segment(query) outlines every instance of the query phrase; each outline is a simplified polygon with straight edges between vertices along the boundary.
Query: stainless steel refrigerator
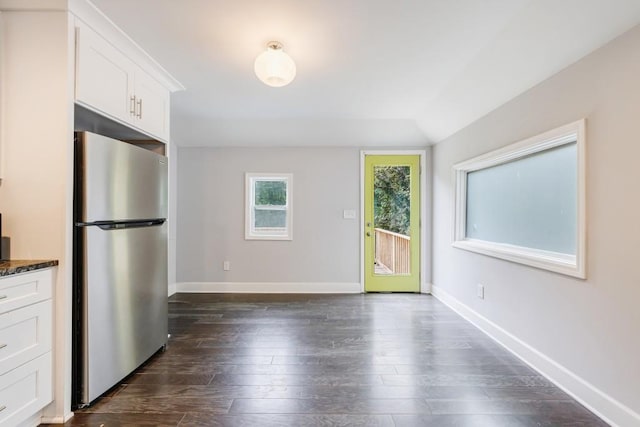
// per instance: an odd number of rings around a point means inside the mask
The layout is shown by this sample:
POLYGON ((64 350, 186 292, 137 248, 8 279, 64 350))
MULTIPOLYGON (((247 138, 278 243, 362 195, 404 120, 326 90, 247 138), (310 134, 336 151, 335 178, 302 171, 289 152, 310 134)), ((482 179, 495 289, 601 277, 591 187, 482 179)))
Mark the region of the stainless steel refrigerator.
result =
POLYGON ((76 406, 86 406, 137 368, 166 344, 168 315, 167 282, 167 158, 137 146, 88 132, 76 133, 75 149, 74 222, 74 382, 76 406))

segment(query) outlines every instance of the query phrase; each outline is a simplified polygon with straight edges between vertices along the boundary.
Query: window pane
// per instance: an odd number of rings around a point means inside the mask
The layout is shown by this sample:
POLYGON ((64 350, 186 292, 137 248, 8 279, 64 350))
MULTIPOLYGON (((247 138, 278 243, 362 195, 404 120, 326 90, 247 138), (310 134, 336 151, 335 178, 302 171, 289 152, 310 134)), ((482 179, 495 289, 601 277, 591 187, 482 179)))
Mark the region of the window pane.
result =
POLYGON ((263 228, 286 228, 286 220, 287 210, 275 210, 255 208, 255 220, 254 224, 256 229, 263 228))
POLYGON ((576 255, 577 211, 577 145, 573 143, 548 150, 517 160, 467 174, 467 196, 466 237, 476 239, 569 254, 576 255))
POLYGON ((282 206, 286 205, 286 201, 287 197, 286 192, 286 182, 281 180, 265 181, 260 180, 255 182, 255 205, 265 205, 282 206))

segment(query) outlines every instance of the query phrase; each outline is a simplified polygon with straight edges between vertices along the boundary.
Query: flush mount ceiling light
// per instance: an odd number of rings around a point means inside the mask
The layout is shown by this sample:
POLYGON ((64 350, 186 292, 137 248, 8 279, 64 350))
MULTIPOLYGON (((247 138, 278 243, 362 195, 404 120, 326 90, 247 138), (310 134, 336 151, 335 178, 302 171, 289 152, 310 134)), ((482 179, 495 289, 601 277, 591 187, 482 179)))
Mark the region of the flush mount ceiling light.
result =
POLYGON ((296 66, 292 58, 283 51, 283 46, 280 42, 272 41, 267 44, 267 50, 259 55, 255 60, 254 69, 256 76, 264 83, 269 86, 276 87, 280 87, 285 86, 295 79, 296 73, 296 66))

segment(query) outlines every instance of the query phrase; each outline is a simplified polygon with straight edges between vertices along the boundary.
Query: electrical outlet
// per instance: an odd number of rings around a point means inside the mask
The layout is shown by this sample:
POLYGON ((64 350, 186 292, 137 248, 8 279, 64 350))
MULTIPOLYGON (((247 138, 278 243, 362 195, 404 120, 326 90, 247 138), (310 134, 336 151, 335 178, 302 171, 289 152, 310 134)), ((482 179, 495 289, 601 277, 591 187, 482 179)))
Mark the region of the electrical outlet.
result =
POLYGON ((230 269, 230 261, 224 261, 223 264, 223 270, 225 271, 229 271, 230 269))
POLYGON ((484 285, 479 283, 477 285, 477 294, 478 298, 483 299, 484 299, 484 285))

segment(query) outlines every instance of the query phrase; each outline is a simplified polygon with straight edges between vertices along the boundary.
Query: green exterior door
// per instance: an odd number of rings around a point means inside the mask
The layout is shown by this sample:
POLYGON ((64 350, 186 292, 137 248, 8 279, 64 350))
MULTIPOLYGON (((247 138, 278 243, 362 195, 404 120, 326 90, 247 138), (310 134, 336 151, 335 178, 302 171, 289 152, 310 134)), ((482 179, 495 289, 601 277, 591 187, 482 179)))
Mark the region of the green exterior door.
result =
POLYGON ((365 245, 365 292, 420 292, 420 176, 420 155, 365 155, 364 215, 365 225, 364 233, 365 245))

